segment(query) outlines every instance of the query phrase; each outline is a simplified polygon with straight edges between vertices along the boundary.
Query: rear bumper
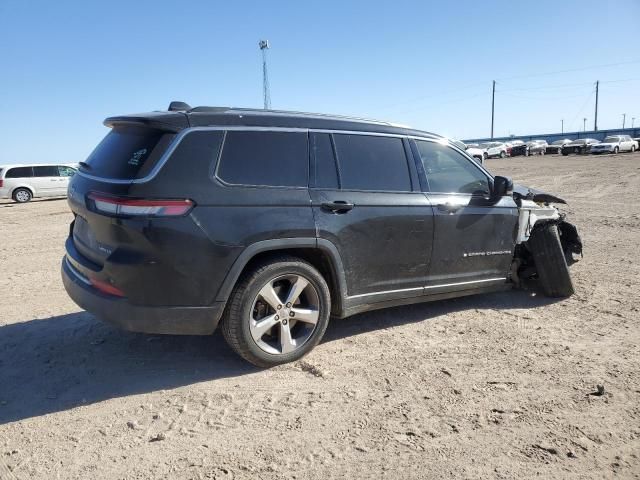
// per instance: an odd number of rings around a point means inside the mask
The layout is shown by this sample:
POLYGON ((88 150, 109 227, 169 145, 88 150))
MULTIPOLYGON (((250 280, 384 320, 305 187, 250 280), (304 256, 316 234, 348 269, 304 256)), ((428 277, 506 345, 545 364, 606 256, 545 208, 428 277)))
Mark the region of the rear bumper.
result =
POLYGON ((195 307, 155 306, 151 307, 145 306, 132 305, 125 299, 103 294, 88 283, 81 273, 74 269, 65 256, 62 262, 62 281, 67 292, 71 298, 77 305, 95 315, 102 320, 129 331, 157 334, 202 335, 207 335, 214 332, 224 309, 224 302, 217 302, 210 306, 195 307))

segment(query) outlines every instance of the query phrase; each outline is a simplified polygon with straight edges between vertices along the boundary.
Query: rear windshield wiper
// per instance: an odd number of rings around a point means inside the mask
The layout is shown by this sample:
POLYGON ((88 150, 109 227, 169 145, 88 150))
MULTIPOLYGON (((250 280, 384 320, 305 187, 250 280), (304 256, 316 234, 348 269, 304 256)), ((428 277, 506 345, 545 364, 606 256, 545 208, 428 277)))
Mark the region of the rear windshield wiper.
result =
POLYGON ((83 161, 81 161, 80 163, 79 161, 79 166, 80 166, 88 170, 92 169, 91 168, 91 166, 87 163, 83 161))

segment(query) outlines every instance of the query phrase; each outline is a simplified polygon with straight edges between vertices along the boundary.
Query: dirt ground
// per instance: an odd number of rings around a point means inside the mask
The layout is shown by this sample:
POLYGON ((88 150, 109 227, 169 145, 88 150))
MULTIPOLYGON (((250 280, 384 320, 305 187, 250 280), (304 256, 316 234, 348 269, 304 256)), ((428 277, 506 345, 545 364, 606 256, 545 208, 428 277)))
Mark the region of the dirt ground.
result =
POLYGON ((640 478, 640 264, 637 260, 640 238, 640 154, 596 157, 552 156, 489 160, 489 168, 526 185, 552 191, 568 199, 566 210, 579 228, 585 243, 584 259, 572 268, 577 293, 567 300, 553 301, 522 290, 384 310, 332 322, 323 341, 304 361, 267 370, 255 369, 234 355, 218 333, 212 337, 163 337, 121 332, 80 311, 65 294, 58 273, 71 216, 64 200, 35 201, 29 204, 0 203, 0 479, 87 479, 110 478, 137 479, 422 478, 640 478), (604 395, 594 395, 597 385, 604 385, 604 395))

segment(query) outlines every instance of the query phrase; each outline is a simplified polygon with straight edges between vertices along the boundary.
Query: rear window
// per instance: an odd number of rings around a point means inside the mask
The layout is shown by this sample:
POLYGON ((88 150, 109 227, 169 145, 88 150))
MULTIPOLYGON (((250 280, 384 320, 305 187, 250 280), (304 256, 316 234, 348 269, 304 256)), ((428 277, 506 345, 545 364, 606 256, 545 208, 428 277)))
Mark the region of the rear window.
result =
POLYGON ((302 187, 308 185, 308 170, 309 160, 307 134, 296 132, 229 131, 225 138, 220 161, 217 171, 217 176, 222 180, 230 184, 245 185, 291 187, 302 187))
POLYGON ((148 174, 167 148, 175 134, 149 128, 132 126, 115 126, 91 154, 85 162, 88 167, 81 166, 82 171, 100 177, 118 179, 130 179, 141 178, 148 174))
POLYGON ((12 168, 7 171, 5 178, 18 178, 33 177, 33 172, 32 167, 15 167, 17 168, 12 168))

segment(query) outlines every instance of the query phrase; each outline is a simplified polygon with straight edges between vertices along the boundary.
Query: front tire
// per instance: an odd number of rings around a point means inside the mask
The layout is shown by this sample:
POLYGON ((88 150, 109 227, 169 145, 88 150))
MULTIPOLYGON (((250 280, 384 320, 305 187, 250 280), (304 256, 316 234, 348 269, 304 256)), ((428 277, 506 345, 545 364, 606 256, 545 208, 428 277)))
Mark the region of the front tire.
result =
POLYGON ((33 197, 31 191, 25 188, 17 188, 13 193, 12 197, 15 202, 20 203, 26 203, 30 201, 33 197))
POLYGON ((550 223, 537 226, 532 233, 528 241, 528 247, 533 257, 541 286, 545 295, 549 297, 566 297, 570 296, 575 292, 566 259, 559 236, 557 225, 550 223))
POLYGON ((222 332, 227 342, 233 350, 246 360, 259 367, 270 367, 298 360, 309 352, 320 342, 327 328, 331 309, 330 291, 324 278, 312 265, 296 257, 283 256, 261 264, 244 274, 231 295, 221 323, 222 332))
POLYGON ((616 155, 619 153, 619 149, 618 147, 614 147, 613 154, 616 155))

